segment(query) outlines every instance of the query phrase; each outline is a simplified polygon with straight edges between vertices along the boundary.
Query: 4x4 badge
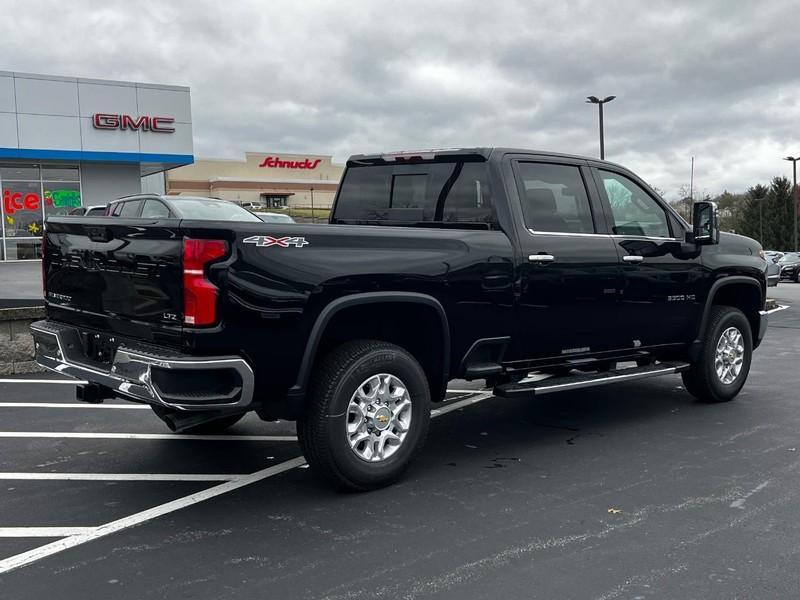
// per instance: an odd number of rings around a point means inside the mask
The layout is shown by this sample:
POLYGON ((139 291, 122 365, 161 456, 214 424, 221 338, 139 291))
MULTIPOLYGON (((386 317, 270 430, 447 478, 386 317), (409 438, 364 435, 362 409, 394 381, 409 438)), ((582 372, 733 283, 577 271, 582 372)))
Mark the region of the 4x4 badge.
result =
POLYGON ((278 246, 284 248, 291 246, 298 248, 301 248, 310 243, 303 237, 282 237, 278 238, 270 236, 251 236, 244 239, 242 243, 250 244, 254 244, 259 247, 278 246))

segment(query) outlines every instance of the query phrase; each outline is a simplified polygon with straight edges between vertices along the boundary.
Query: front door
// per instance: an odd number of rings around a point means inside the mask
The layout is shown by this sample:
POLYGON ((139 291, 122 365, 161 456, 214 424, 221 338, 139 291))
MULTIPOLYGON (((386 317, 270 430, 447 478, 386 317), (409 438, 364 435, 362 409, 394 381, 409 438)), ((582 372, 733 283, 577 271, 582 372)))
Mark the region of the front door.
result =
POLYGON ((592 206, 586 183, 593 185, 590 169, 580 164, 559 164, 519 160, 514 166, 524 226, 520 234, 521 258, 518 314, 520 330, 514 345, 516 358, 564 360, 616 349, 622 343, 617 334, 617 295, 621 283, 618 257, 613 239, 602 230, 605 225, 599 206, 592 206))
POLYGON ((685 230, 654 195, 626 174, 608 169, 595 169, 594 174, 598 183, 619 257, 624 283, 621 295, 621 330, 627 347, 649 347, 688 342, 693 338, 702 306, 702 267, 696 246, 685 243, 685 230))

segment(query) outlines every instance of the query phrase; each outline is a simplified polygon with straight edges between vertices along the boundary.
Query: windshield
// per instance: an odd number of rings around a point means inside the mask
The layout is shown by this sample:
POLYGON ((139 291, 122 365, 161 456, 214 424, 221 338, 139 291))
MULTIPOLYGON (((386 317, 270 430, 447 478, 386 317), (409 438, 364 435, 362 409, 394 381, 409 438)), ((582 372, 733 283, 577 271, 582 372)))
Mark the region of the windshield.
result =
POLYGON ((173 205, 181 218, 203 220, 228 221, 259 221, 258 217, 241 207, 228 201, 200 198, 184 198, 173 200, 173 205))
POLYGON ((787 253, 777 262, 782 263, 795 262, 800 260, 800 253, 796 253, 792 252, 793 253, 787 253))

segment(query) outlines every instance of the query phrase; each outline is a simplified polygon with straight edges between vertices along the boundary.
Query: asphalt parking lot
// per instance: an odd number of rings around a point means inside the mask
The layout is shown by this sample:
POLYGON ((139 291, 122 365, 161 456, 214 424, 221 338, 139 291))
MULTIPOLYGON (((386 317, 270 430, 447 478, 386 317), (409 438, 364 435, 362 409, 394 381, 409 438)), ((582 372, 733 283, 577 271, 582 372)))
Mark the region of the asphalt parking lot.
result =
POLYGON ((223 436, 171 435, 149 409, 118 400, 102 405, 76 404, 70 384, 0 382, 0 597, 5 598, 180 598, 650 598, 795 598, 800 587, 800 523, 800 396, 797 391, 800 350, 800 285, 786 283, 769 294, 791 308, 772 314, 769 335, 755 356, 749 382, 738 399, 725 405, 701 405, 685 393, 678 376, 549 396, 534 402, 493 399, 455 382, 450 402, 438 409, 424 454, 401 483, 369 494, 339 494, 318 483, 302 464, 292 423, 267 424, 249 416, 223 436))

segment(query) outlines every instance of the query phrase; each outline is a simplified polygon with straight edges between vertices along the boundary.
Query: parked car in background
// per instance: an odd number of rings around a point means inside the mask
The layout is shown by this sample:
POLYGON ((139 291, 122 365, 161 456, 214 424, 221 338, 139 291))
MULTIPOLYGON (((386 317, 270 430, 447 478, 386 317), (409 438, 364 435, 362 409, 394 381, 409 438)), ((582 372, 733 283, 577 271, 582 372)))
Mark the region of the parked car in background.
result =
POLYGON ((767 283, 768 287, 774 287, 778 285, 780 279, 781 273, 781 266, 777 262, 772 260, 768 257, 766 258, 767 268, 767 283))
POLYGON ((296 221, 292 217, 288 215, 270 212, 260 212, 255 214, 263 221, 269 223, 295 223, 296 221))
POLYGON ((85 206, 77 207, 69 211, 68 215, 77 216, 100 216, 105 214, 106 209, 106 205, 97 205, 93 206, 85 206))
POLYGON ((108 216, 126 218, 161 219, 175 219, 209 221, 218 221, 259 222, 258 218, 252 213, 233 202, 213 198, 177 195, 173 196, 162 196, 150 194, 140 194, 120 198, 111 202, 108 207, 108 216))
POLYGON ((245 202, 240 204, 241 207, 251 211, 261 208, 261 205, 260 205, 256 203, 249 202, 245 202))
POLYGON ((786 252, 780 259, 777 264, 781 267, 780 278, 781 280, 786 279, 796 282, 800 282, 800 253, 796 252, 786 252))
POLYGON ((763 251, 767 260, 776 263, 784 256, 783 252, 767 250, 763 251))

